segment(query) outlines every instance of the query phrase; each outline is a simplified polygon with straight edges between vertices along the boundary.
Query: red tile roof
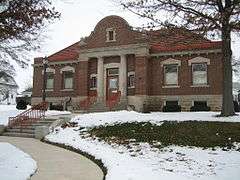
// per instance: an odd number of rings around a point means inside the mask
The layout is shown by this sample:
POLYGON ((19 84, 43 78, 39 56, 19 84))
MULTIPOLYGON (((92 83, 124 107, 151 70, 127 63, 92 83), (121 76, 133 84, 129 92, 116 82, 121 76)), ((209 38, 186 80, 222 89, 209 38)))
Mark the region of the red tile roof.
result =
POLYGON ((199 50, 216 49, 220 49, 222 44, 222 42, 220 41, 212 42, 214 41, 211 41, 207 42, 200 42, 196 43, 182 44, 177 44, 167 45, 163 43, 160 43, 152 44, 151 49, 151 53, 171 52, 181 51, 192 50, 199 50))
MULTIPOLYGON (((148 36, 149 40, 145 40, 150 43, 150 53, 173 52, 179 51, 194 50, 198 50, 217 49, 221 48, 221 41, 218 41, 214 42, 207 39, 202 36, 185 29, 176 28, 174 29, 162 29, 154 31, 148 31, 146 35, 148 36)), ((80 49, 79 41, 49 56, 47 60, 57 62, 62 61, 77 60, 79 55, 80 49)), ((35 63, 41 63, 41 58, 35 58, 35 63)))
POLYGON ((79 42, 77 42, 73 44, 53 54, 48 57, 48 60, 51 61, 60 61, 73 60, 77 60, 77 59, 79 55, 80 46, 79 48, 79 42))

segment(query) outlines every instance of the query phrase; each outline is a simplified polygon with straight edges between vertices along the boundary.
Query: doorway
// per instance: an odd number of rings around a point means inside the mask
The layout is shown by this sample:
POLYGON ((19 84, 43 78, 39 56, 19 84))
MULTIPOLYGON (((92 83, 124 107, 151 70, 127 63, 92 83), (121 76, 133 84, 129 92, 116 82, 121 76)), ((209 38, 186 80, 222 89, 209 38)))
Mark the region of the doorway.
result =
POLYGON ((110 100, 118 94, 119 88, 119 68, 109 68, 108 70, 107 68, 106 89, 106 99, 107 101, 110 100))

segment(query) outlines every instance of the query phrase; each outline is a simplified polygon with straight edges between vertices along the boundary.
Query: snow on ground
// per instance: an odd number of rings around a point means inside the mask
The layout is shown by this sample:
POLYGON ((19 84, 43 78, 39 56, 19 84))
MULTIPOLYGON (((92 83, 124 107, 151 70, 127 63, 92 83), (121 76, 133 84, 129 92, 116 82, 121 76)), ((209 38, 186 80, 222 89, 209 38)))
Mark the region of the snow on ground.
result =
MULTIPOLYGON (((18 110, 16 109, 16 105, 0 105, 0 125, 7 125, 8 121, 8 118, 11 117, 17 116, 19 114, 24 111, 26 110, 18 110)), ((61 111, 49 110, 46 112, 46 116, 50 116, 61 115, 71 114, 70 112, 66 111, 61 111)), ((30 106, 28 106, 28 109, 32 107, 30 106)))
POLYGON ((162 121, 191 121, 189 120, 195 121, 193 120, 200 121, 211 121, 232 122, 240 122, 240 117, 240 113, 238 113, 239 116, 227 117, 215 117, 220 114, 218 113, 220 112, 184 112, 168 113, 162 112, 144 113, 140 113, 132 111, 114 111, 116 112, 99 113, 95 113, 83 114, 75 117, 73 120, 82 123, 80 124, 87 127, 90 126, 95 126, 111 124, 117 123, 132 122, 147 122, 158 123, 162 121))
POLYGON ((23 152, 14 146, 8 143, 2 143, 1 141, 0 146, 0 179, 5 180, 23 180, 30 179, 30 176, 34 174, 37 168, 37 165, 35 161, 27 154, 23 152))
POLYGON ((211 112, 205 112, 189 113, 185 112, 177 113, 155 113, 145 114, 134 112, 121 111, 117 112, 97 113, 83 114, 76 117, 71 121, 78 122, 78 127, 62 129, 59 126, 56 131, 46 137, 47 140, 54 142, 66 144, 92 155, 97 159, 100 159, 109 170, 105 180, 147 180, 145 179, 158 180, 162 179, 165 180, 217 180, 240 180, 240 152, 232 150, 230 151, 224 151, 218 148, 216 151, 208 150, 204 150, 200 148, 196 148, 173 146, 167 147, 162 150, 151 147, 146 143, 131 143, 129 148, 115 144, 110 145, 102 141, 88 137, 88 134, 82 130, 81 134, 85 134, 85 138, 81 137, 78 131, 79 127, 92 127, 95 126, 126 122, 131 122, 135 121, 140 122, 147 121, 159 124, 164 120, 176 120, 181 121, 186 120, 223 121, 240 122, 239 117, 223 118, 219 118, 213 117, 219 113, 211 112))

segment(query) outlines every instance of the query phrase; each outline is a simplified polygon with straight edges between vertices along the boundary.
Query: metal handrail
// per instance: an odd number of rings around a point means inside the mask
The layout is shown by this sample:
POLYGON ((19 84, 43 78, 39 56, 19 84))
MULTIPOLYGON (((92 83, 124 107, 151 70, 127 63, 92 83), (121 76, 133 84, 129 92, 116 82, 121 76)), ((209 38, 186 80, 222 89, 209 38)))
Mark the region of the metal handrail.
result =
POLYGON ((39 104, 38 104, 27 110, 14 117, 9 117, 8 126, 10 127, 18 125, 29 124, 30 124, 39 120, 43 117, 45 117, 45 111, 47 110, 48 104, 47 102, 43 102, 39 104))

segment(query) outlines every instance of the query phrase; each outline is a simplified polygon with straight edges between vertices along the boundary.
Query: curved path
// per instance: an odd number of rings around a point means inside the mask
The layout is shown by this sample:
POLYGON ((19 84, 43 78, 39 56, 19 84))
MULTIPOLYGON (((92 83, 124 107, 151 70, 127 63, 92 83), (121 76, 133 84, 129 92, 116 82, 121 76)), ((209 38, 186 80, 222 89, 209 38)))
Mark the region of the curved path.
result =
POLYGON ((55 146, 43 143, 38 140, 30 138, 6 137, 0 135, 0 142, 7 142, 17 147, 28 154, 32 156, 32 157, 37 163, 38 169, 36 173, 32 176, 31 180, 90 180, 103 180, 103 174, 100 168, 94 163, 88 159, 81 155, 55 146))

